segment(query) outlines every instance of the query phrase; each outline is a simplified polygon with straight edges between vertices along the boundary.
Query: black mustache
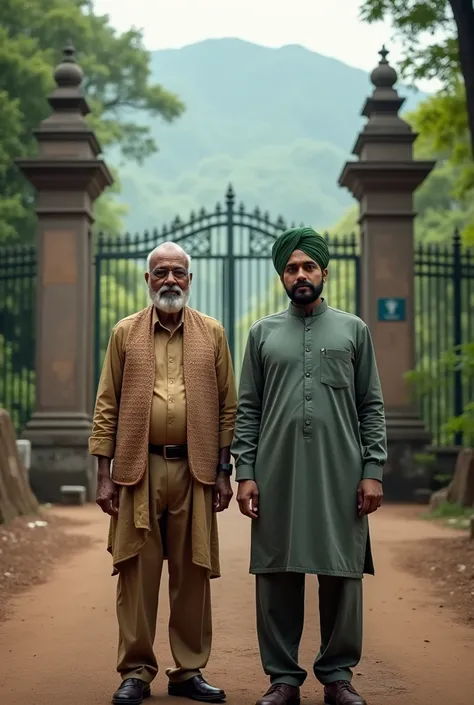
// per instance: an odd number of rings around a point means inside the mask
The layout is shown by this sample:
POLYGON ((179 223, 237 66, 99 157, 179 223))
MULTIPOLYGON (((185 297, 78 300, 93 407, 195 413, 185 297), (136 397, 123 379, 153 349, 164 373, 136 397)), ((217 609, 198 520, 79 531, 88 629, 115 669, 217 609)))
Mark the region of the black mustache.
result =
POLYGON ((292 289, 295 291, 300 288, 308 288, 314 291, 316 287, 310 282, 298 282, 297 284, 293 285, 292 289))

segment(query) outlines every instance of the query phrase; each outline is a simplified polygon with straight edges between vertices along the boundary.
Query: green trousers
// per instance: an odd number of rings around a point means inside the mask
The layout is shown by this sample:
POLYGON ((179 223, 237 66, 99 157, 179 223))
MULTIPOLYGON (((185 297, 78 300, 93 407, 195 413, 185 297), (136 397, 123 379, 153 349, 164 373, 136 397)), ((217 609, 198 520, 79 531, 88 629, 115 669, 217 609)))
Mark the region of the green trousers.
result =
MULTIPOLYGON (((270 678, 272 683, 283 683, 294 686, 302 686, 308 673, 298 664, 298 652, 304 624, 305 574, 289 573, 257 574, 256 580, 257 630, 262 664, 265 672, 270 678)), ((319 604, 321 644, 313 665, 314 674, 323 685, 339 680, 352 680, 352 669, 360 662, 362 647, 362 580, 319 575, 319 604)))

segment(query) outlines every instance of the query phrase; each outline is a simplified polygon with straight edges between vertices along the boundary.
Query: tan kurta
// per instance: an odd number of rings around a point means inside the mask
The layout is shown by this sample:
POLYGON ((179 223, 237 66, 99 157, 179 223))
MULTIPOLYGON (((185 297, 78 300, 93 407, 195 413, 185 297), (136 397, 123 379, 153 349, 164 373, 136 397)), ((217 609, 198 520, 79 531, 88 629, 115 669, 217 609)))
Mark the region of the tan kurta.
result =
MULTIPOLYGON (((183 320, 173 333, 161 325, 155 310, 155 380, 149 434, 149 442, 158 445, 186 443, 186 398, 183 368, 183 320)), ((89 443, 90 452, 94 455, 113 458, 126 343, 132 322, 131 318, 122 320, 117 326, 113 344, 109 347, 104 363, 98 390, 94 419, 93 433, 89 443)), ((150 478, 148 472, 137 486, 120 488, 120 509, 118 517, 111 520, 109 534, 108 549, 112 554, 115 574, 119 564, 137 554, 145 542, 150 526, 150 478)), ((193 562, 209 570, 211 577, 219 577, 220 573, 216 514, 212 510, 212 488, 193 480, 192 541, 193 562)), ((236 394, 232 364, 223 326, 213 318, 204 317, 216 351, 216 373, 219 392, 220 417, 219 422, 219 439, 221 448, 229 446, 232 440, 236 409, 236 394)))

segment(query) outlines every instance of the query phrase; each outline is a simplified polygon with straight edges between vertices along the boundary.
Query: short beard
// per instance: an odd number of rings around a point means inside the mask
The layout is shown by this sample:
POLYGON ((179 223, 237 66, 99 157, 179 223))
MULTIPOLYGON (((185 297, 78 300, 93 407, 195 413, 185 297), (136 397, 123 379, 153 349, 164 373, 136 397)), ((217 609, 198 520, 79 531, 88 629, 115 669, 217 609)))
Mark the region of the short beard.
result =
POLYGON ((289 289, 285 287, 285 291, 290 299, 295 305, 304 306, 311 304, 318 300, 321 296, 324 287, 324 283, 322 280, 317 286, 308 281, 304 282, 298 282, 289 289), (302 293, 298 290, 303 286, 308 289, 308 293, 302 293))
POLYGON ((164 286, 158 291, 154 291, 149 285, 149 295, 152 302, 157 309, 164 313, 170 314, 180 312, 184 307, 186 305, 190 295, 190 286, 185 292, 176 285, 164 286))

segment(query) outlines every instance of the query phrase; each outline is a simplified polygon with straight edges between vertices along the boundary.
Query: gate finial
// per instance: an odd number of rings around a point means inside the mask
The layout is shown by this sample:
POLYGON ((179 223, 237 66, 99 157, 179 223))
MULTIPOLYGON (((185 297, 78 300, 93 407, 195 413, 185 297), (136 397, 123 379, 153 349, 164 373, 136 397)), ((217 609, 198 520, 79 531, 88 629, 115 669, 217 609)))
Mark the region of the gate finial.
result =
POLYGON ((226 194, 226 200, 228 203, 233 202, 234 202, 235 198, 235 194, 233 189, 232 184, 229 184, 226 194))

